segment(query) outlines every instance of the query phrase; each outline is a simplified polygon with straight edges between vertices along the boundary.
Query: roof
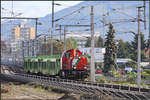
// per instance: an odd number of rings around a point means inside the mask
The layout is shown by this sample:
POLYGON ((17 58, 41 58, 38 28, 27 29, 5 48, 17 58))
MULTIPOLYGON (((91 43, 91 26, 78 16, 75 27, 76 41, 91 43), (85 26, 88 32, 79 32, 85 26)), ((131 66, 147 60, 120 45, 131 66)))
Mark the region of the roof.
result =
POLYGON ((117 58, 117 62, 120 62, 125 63, 129 61, 133 61, 131 59, 127 58, 117 58))
POLYGON ((149 64, 149 62, 141 62, 140 65, 143 66, 148 66, 149 64))

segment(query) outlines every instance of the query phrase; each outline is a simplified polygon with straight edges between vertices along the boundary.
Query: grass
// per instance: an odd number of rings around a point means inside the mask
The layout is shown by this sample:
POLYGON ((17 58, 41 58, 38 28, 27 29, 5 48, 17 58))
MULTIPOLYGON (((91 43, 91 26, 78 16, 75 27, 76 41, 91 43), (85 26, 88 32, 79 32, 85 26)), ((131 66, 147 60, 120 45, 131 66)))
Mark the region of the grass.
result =
POLYGON ((29 83, 31 84, 18 84, 11 82, 7 83, 9 84, 3 84, 3 88, 1 92, 3 93, 2 96, 2 97, 6 99, 15 98, 31 98, 29 97, 34 98, 44 98, 42 99, 46 98, 44 99, 51 98, 56 99, 63 96, 65 94, 63 93, 58 93, 57 91, 55 92, 51 89, 53 88, 47 87, 42 86, 44 85, 29 83))
POLYGON ((11 87, 16 88, 16 85, 12 82, 9 83, 11 87))
MULTIPOLYGON (((121 81, 109 80, 104 76, 100 76, 102 77, 97 77, 95 78, 96 82, 103 83, 116 84, 124 85, 131 86, 135 86, 136 87, 137 86, 136 81, 137 80, 131 81, 121 81)), ((149 86, 146 84, 142 82, 141 81, 141 86, 144 87, 148 88, 149 86)))

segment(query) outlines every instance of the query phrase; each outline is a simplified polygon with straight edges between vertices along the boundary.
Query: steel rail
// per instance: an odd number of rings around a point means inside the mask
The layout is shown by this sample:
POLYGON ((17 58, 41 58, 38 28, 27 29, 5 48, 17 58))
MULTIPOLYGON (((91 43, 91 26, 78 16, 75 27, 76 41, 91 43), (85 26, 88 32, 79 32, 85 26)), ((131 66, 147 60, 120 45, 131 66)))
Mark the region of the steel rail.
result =
POLYGON ((0 74, 2 75, 0 77, 7 77, 11 78, 15 80, 16 79, 22 81, 29 82, 33 82, 42 84, 48 86, 65 90, 78 93, 94 94, 99 95, 109 95, 113 97, 127 98, 131 100, 132 99, 136 99, 141 100, 139 99, 144 98, 146 100, 150 99, 150 98, 146 96, 150 94, 150 89, 144 88, 142 89, 144 90, 134 87, 130 87, 130 88, 126 86, 116 85, 104 84, 100 83, 86 82, 71 80, 55 78, 50 77, 40 76, 24 74, 17 73, 13 75, 0 74))

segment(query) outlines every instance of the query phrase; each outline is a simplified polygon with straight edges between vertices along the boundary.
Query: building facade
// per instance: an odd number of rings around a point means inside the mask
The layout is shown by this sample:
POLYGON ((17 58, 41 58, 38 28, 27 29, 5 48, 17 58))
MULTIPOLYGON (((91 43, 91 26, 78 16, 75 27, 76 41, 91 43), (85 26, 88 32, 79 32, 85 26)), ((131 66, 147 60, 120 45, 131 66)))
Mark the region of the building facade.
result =
POLYGON ((35 38, 35 29, 34 27, 30 27, 27 25, 28 24, 24 22, 22 23, 21 24, 14 27, 12 31, 12 33, 13 39, 7 40, 5 41, 7 54, 3 55, 5 56, 8 55, 6 56, 11 56, 15 58, 19 58, 18 59, 23 57, 24 56, 33 56, 32 52, 34 48, 33 47, 35 43, 33 43, 33 42, 35 38), (29 45, 28 43, 29 41, 29 45), (26 46, 27 45, 29 46, 26 46))
POLYGON ((14 27, 12 31, 14 41, 15 40, 28 40, 35 39, 35 28, 33 27, 29 27, 26 23, 22 23, 19 25, 14 27))

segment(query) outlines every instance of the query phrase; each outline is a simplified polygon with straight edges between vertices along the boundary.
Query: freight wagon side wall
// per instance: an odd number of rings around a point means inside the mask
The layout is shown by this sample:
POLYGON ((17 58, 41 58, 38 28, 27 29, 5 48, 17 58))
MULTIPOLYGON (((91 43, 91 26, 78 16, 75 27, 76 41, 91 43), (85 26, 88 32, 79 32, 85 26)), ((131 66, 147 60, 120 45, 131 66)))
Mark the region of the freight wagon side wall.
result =
POLYGON ((31 57, 25 58, 25 64, 24 68, 26 72, 30 71, 32 73, 41 73, 45 75, 57 75, 59 72, 61 68, 61 56, 40 56, 36 57, 31 57))
POLYGON ((35 58, 36 57, 25 57, 24 60, 24 69, 26 72, 30 72, 28 71, 32 72, 33 70, 33 63, 32 63, 35 58))

